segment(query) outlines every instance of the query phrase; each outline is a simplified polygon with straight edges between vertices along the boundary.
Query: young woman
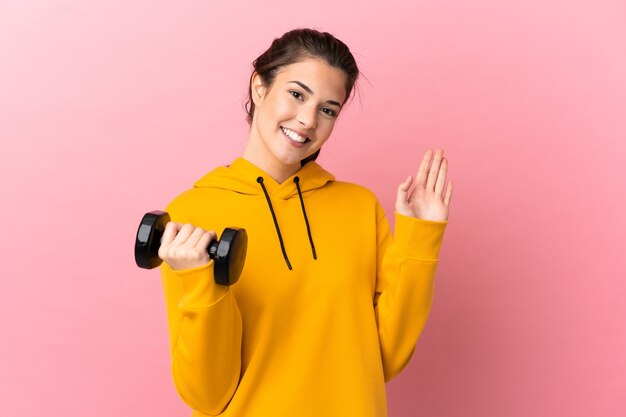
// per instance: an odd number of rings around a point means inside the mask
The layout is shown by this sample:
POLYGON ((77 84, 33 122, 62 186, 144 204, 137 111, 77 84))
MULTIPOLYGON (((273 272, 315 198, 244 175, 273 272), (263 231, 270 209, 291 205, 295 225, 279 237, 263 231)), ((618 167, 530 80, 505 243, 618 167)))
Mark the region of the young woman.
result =
POLYGON ((174 384, 181 398, 192 408, 194 416, 387 416, 385 384, 407 365, 431 308, 434 278, 452 194, 452 182, 446 183, 447 162, 441 150, 426 152, 416 173, 398 186, 395 210, 395 232, 393 237, 383 208, 373 193, 364 187, 338 180, 314 160, 329 137, 358 77, 358 67, 347 46, 332 35, 308 29, 297 29, 284 34, 256 59, 249 86, 248 117, 250 132, 243 156, 206 174, 167 206, 172 220, 166 227, 159 252, 167 310, 174 384), (230 226, 244 227, 248 235, 247 259, 238 283, 228 288, 214 283, 212 262, 205 251, 215 232, 230 226))

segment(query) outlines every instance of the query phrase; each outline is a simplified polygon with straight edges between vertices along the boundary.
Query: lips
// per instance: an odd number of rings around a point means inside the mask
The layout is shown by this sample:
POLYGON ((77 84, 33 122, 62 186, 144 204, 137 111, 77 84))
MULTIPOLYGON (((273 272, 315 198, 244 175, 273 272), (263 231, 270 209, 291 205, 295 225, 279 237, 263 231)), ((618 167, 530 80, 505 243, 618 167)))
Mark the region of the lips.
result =
POLYGON ((281 126, 281 131, 287 136, 294 141, 299 143, 303 143, 310 142, 310 139, 305 136, 302 132, 295 131, 291 129, 281 126))

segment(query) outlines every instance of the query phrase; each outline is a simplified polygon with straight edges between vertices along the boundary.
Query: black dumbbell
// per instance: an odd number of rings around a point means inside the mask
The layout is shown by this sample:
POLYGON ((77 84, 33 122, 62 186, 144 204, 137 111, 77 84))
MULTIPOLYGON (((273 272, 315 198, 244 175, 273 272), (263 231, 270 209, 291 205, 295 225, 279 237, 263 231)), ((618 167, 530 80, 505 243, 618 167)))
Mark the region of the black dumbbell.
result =
MULTIPOLYGON (((247 246, 247 234, 244 228, 225 228, 219 241, 214 239, 209 243, 207 250, 209 257, 214 260, 214 276, 216 284, 225 285, 231 285, 237 282, 244 265, 247 246)), ((152 269, 160 265, 163 261, 157 256, 166 224, 170 221, 169 213, 157 210, 145 214, 138 228, 135 246, 135 258, 137 266, 147 269, 152 269)))

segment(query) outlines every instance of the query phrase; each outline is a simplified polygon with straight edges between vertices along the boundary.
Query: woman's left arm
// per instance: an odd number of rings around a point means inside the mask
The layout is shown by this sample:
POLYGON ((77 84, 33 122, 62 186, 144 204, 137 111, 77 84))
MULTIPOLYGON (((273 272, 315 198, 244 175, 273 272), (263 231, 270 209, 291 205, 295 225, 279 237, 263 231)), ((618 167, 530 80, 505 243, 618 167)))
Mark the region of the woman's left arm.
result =
POLYGON ((444 197, 443 190, 447 166, 447 162, 443 157, 443 151, 435 153, 435 160, 430 149, 425 155, 419 168, 414 187, 411 176, 398 187, 395 218, 395 232, 393 238, 383 211, 379 206, 379 211, 383 213, 377 227, 378 265, 376 288, 374 304, 386 382, 397 375, 406 365, 412 356, 417 340, 423 329, 429 314, 432 302, 435 274, 438 263, 438 255, 447 223, 449 205, 453 187, 450 182, 444 197))

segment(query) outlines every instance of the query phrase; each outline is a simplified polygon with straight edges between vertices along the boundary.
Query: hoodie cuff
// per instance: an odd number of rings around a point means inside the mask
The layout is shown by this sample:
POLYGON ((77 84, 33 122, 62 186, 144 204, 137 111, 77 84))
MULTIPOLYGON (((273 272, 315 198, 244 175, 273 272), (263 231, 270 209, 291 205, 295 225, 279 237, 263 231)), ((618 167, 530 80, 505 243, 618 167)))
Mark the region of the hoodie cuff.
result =
POLYGON ((436 221, 426 220, 400 214, 395 211, 395 222, 393 248, 395 253, 400 256, 416 260, 433 261, 437 261, 444 234, 448 221, 436 221))
POLYGON ((200 309, 210 307, 222 299, 228 291, 229 287, 216 284, 214 278, 214 261, 212 260, 208 263, 198 267, 180 270, 175 270, 170 267, 165 262, 163 263, 169 270, 171 274, 179 279, 184 289, 185 295, 180 299, 179 307, 183 309, 200 309))

